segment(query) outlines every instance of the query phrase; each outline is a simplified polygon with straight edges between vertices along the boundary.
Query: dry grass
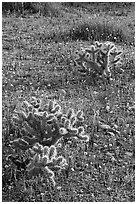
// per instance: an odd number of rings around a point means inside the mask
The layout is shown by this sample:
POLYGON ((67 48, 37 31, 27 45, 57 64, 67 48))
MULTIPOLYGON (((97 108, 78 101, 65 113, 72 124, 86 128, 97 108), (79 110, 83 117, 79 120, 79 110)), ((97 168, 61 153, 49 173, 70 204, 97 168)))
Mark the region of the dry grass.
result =
POLYGON ((74 171, 70 170, 56 176, 57 187, 54 188, 48 184, 44 200, 46 202, 76 202, 100 202, 133 202, 135 199, 135 143, 135 122, 134 103, 135 87, 134 80, 135 76, 134 51, 134 17, 129 11, 127 16, 117 16, 114 18, 110 18, 109 13, 104 15, 104 11, 99 12, 99 16, 90 15, 88 9, 74 8, 66 7, 62 7, 61 14, 54 15, 52 12, 49 16, 45 16, 34 14, 17 18, 14 14, 3 18, 3 35, 2 39, 3 49, 3 131, 3 201, 10 202, 27 202, 31 201, 38 202, 42 201, 40 186, 35 181, 31 181, 25 176, 25 183, 27 187, 27 192, 23 187, 23 172, 17 172, 17 181, 13 175, 14 167, 5 158, 14 151, 9 145, 11 140, 20 136, 12 124, 12 115, 17 103, 25 99, 28 100, 31 96, 35 96, 39 97, 45 93, 56 99, 61 104, 64 109, 71 107, 77 110, 80 109, 84 111, 87 130, 90 136, 90 142, 88 146, 83 147, 78 142, 72 141, 72 143, 67 145, 67 152, 60 148, 59 150, 61 154, 72 155, 73 160, 72 165, 74 171), (77 68, 74 64, 75 52, 86 46, 91 44, 92 40, 98 40, 103 41, 110 40, 123 50, 123 62, 121 67, 125 72, 120 72, 120 67, 112 71, 113 82, 106 90, 103 83, 100 79, 97 87, 93 82, 91 85, 82 83, 81 78, 73 73, 77 68), (97 119, 102 120, 109 125, 117 130, 120 134, 113 134, 97 126, 97 119), (63 97, 61 94, 63 89, 67 94, 63 97), (32 195, 30 195, 31 186, 33 188, 32 195), (94 116, 99 112, 99 118, 94 116), (84 28, 88 28, 86 32, 84 28))

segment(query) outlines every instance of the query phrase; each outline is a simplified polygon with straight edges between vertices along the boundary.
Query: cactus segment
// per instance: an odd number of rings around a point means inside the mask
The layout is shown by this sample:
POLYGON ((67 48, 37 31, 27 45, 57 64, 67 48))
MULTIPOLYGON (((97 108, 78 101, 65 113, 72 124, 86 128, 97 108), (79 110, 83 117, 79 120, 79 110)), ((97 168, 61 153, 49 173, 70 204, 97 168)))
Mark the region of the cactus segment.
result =
POLYGON ((25 121, 23 124, 23 128, 24 130, 27 134, 37 136, 39 134, 37 133, 36 132, 33 128, 31 128, 29 124, 25 121))
POLYGON ((89 136, 87 135, 79 135, 78 138, 85 141, 86 142, 90 141, 89 140, 89 136))
POLYGON ((56 112, 56 116, 59 121, 60 121, 63 115, 63 113, 62 112, 58 112, 57 114, 56 112))
POLYGON ((42 154, 43 149, 42 145, 41 145, 38 143, 36 143, 32 148, 33 151, 38 154, 42 154))
POLYGON ((28 143, 28 141, 27 143, 24 139, 20 138, 18 140, 19 144, 24 146, 29 144, 28 143))
MULTIPOLYGON (((39 163, 40 158, 40 154, 39 153, 35 154, 35 156, 33 158, 33 160, 34 164, 39 163)), ((34 149, 33 148, 33 150, 34 150, 34 149)))
POLYGON ((54 114, 49 114, 46 118, 47 121, 52 121, 54 118, 55 117, 54 114))
POLYGON ((52 114, 56 114, 61 111, 61 106, 60 105, 56 105, 51 111, 52 114))
POLYGON ((15 125, 19 125, 17 124, 21 125, 23 121, 23 120, 16 115, 14 115, 12 119, 13 119, 14 126, 15 125))
POLYGON ((63 116, 61 119, 61 124, 62 122, 63 126, 66 120, 66 117, 63 116))
POLYGON ((24 136, 23 139, 29 143, 30 145, 34 145, 35 143, 39 142, 39 139, 35 137, 32 137, 32 138, 28 136, 24 136))
POLYGON ((19 119, 23 121, 27 120, 27 116, 28 117, 26 113, 25 112, 21 112, 15 111, 15 114, 17 114, 16 117, 18 114, 18 118, 21 118, 19 119))
POLYGON ((71 124, 69 119, 68 121, 67 118, 64 123, 64 128, 68 129, 67 130, 71 128, 71 124))
POLYGON ((43 158, 42 162, 45 167, 49 161, 48 156, 45 155, 43 158))
MULTIPOLYGON (((66 162, 66 161, 63 156, 59 156, 58 158, 55 159, 55 165, 60 166, 61 165, 62 166, 62 164, 64 164, 63 162, 65 161, 66 162)), ((65 164, 67 164, 65 163, 65 164)))
POLYGON ((34 164, 35 166, 34 161, 31 161, 27 166, 27 171, 30 171, 32 168, 33 170, 34 164))
POLYGON ((74 116, 74 110, 71 108, 69 108, 67 114, 66 114, 68 119, 69 119, 74 116))
POLYGON ((121 60, 121 57, 120 57, 116 59, 112 62, 116 64, 117 63, 121 60))
POLYGON ((65 129, 67 128, 63 128, 63 127, 59 129, 60 136, 61 134, 62 136, 67 134, 69 132, 65 129))
POLYGON ((57 152, 55 146, 52 145, 49 150, 49 152, 48 156, 50 161, 51 161, 57 156, 57 152))
POLYGON ((79 110, 77 113, 77 115, 76 115, 78 119, 82 117, 83 117, 83 111, 79 110))
POLYGON ((43 149, 43 151, 44 155, 48 156, 49 154, 49 147, 45 146, 43 149))
POLYGON ((73 135, 77 135, 78 133, 78 129, 76 128, 71 128, 69 131, 70 134, 73 135))
POLYGON ((48 105, 49 112, 53 112, 52 111, 54 107, 54 102, 50 100, 49 103, 49 107, 48 105))
POLYGON ((52 171, 47 167, 45 167, 43 171, 43 173, 47 176, 48 176, 49 181, 51 181, 54 187, 56 184, 56 183, 54 179, 55 176, 53 171, 52 171))
POLYGON ((77 120, 76 116, 72 116, 70 119, 71 126, 74 126, 77 120))
POLYGON ((78 132, 80 135, 85 133, 84 128, 85 127, 81 126, 79 127, 78 128, 78 132))

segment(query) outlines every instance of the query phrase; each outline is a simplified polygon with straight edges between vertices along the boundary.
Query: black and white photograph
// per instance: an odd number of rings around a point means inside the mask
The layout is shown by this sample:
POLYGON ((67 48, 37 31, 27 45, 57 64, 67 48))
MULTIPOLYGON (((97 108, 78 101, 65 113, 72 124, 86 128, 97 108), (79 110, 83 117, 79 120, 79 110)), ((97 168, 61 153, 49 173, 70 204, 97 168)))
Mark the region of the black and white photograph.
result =
POLYGON ((7 2, 2 0, 1 5, 2 12, 1 16, 2 50, 2 142, 2 202, 119 202, 135 202, 135 2, 120 1, 112 2, 91 1, 61 2, 53 1, 49 2, 43 1, 13 1, 7 2))

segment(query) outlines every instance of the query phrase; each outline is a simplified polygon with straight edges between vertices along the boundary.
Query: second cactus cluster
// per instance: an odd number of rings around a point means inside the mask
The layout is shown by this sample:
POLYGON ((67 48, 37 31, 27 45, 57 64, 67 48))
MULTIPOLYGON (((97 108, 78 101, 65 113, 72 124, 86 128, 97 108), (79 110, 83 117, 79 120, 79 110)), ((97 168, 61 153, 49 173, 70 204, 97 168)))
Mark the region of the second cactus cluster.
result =
POLYGON ((77 59, 75 61, 76 64, 80 67, 79 72, 86 75, 92 75, 93 73, 104 76, 109 77, 111 76, 111 71, 112 65, 116 65, 117 64, 121 61, 121 57, 122 51, 117 49, 117 48, 113 43, 109 42, 107 42, 101 43, 97 41, 92 45, 84 49, 80 52, 78 53, 79 55, 77 59))

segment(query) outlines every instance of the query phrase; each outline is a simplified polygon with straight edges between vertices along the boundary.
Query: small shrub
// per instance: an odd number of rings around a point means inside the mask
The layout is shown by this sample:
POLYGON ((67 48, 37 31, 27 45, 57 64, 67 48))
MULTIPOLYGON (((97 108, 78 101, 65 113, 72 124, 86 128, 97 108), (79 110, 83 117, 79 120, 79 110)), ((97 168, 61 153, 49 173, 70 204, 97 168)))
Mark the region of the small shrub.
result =
POLYGON ((12 12, 10 13, 15 12, 20 12, 21 13, 25 10, 32 10, 34 8, 31 2, 2 2, 2 10, 3 14, 5 12, 12 12))
POLYGON ((43 9, 41 9, 42 12, 44 16, 51 16, 58 17, 61 13, 60 14, 61 10, 60 12, 61 7, 60 9, 60 4, 58 1, 57 3, 53 2, 44 2, 46 3, 42 3, 43 9))
POLYGON ((110 25, 109 23, 104 21, 100 21, 100 19, 97 20, 92 20, 92 22, 87 22, 79 24, 76 28, 75 28, 70 31, 71 34, 71 38, 74 40, 78 39, 80 40, 84 40, 86 41, 90 39, 93 40, 97 40, 99 39, 105 41, 123 42, 124 42, 128 43, 127 34, 125 35, 124 29, 123 31, 120 26, 114 24, 113 26, 112 22, 110 25))
POLYGON ((77 41, 75 40, 90 41, 88 40, 97 41, 97 40, 104 41, 109 41, 118 43, 122 43, 131 45, 134 44, 134 40, 132 36, 132 31, 127 25, 124 21, 123 25, 120 21, 120 23, 115 23, 117 22, 112 19, 109 19, 101 17, 96 17, 98 18, 93 17, 93 18, 86 19, 86 20, 82 18, 78 18, 74 25, 70 27, 70 28, 63 31, 64 32, 60 31, 55 35, 61 36, 62 40, 65 41, 72 40, 77 41))

